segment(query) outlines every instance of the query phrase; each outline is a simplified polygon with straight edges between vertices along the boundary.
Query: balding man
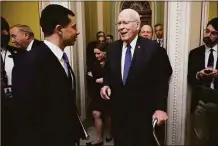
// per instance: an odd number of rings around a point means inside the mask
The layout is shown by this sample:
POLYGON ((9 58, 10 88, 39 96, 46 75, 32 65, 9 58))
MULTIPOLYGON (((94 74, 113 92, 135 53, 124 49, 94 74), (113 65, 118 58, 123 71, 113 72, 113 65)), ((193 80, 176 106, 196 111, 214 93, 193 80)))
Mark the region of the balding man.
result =
POLYGON ((152 26, 148 25, 143 25, 141 28, 139 35, 142 37, 147 38, 151 40, 152 40, 153 34, 153 30, 152 26))
POLYGON ((17 24, 17 25, 12 26, 10 29, 10 33, 13 45, 14 44, 17 48, 21 48, 18 50, 18 54, 20 52, 30 51, 33 47, 34 48, 38 46, 43 42, 41 41, 40 41, 36 39, 35 40, 34 34, 30 27, 26 25, 17 24))
POLYGON ((107 54, 108 60, 107 65, 107 72, 104 78, 104 85, 101 90, 101 97, 106 100, 111 100, 112 106, 112 116, 114 136, 114 142, 115 146, 149 146, 153 145, 152 126, 152 119, 158 118, 158 125, 161 125, 168 118, 167 114, 164 110, 168 91, 168 81, 172 71, 170 63, 166 64, 165 59, 166 55, 162 50, 157 43, 151 40, 140 37, 138 34, 140 27, 140 18, 138 13, 132 9, 125 9, 119 13, 117 24, 118 30, 120 36, 120 40, 114 42, 109 45, 107 54))

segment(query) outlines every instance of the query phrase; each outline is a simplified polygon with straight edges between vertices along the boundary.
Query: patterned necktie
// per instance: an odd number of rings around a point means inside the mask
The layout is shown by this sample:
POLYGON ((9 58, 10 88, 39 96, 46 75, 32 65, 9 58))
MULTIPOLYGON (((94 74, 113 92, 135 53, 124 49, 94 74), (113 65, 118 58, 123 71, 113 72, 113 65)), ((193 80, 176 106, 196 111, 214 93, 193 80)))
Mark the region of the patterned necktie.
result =
POLYGON ((209 55, 207 67, 212 68, 213 68, 214 64, 214 60, 213 51, 215 50, 211 49, 210 50, 210 54, 209 55))
POLYGON ((128 75, 131 64, 132 57, 131 54, 131 47, 128 43, 126 52, 125 57, 124 67, 123 76, 123 83, 125 86, 126 82, 128 75))
MULTIPOLYGON (((211 49, 210 50, 210 54, 209 55, 207 67, 213 69, 214 64, 214 60, 213 51, 215 50, 211 49)), ((210 78, 205 81, 205 85, 210 88, 211 87, 212 79, 210 78)))
POLYGON ((65 63, 65 67, 67 71, 68 78, 70 86, 72 87, 72 83, 71 70, 68 58, 66 53, 64 51, 63 56, 64 57, 62 57, 65 63))

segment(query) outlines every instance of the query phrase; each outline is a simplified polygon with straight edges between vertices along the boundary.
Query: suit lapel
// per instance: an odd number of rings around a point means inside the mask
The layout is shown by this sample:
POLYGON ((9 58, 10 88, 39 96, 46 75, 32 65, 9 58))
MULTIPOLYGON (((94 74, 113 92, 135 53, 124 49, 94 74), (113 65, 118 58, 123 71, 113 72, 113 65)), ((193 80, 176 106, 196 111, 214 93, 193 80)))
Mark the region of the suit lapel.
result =
POLYGON ((50 65, 51 65, 56 69, 58 70, 56 71, 54 72, 60 72, 60 73, 64 78, 67 82, 68 81, 68 77, 63 67, 58 59, 53 52, 49 49, 47 45, 44 44, 46 48, 45 50, 47 50, 47 51, 49 55, 48 54, 48 58, 50 65))
POLYGON ((116 55, 115 53, 116 57, 113 58, 117 60, 114 61, 117 63, 113 63, 117 66, 115 67, 120 81, 122 83, 121 67, 121 62, 122 64, 121 60, 122 56, 122 51, 123 43, 120 39, 119 44, 118 42, 116 48, 115 46, 116 50, 116 55))
POLYGON ((206 49, 204 45, 203 45, 201 49, 200 58, 198 59, 202 62, 200 64, 202 69, 206 68, 205 67, 205 53, 206 49))
POLYGON ((71 67, 72 66, 68 66, 70 67, 70 71, 72 75, 72 77, 73 85, 72 85, 74 90, 76 91, 76 82, 75 75, 71 67))

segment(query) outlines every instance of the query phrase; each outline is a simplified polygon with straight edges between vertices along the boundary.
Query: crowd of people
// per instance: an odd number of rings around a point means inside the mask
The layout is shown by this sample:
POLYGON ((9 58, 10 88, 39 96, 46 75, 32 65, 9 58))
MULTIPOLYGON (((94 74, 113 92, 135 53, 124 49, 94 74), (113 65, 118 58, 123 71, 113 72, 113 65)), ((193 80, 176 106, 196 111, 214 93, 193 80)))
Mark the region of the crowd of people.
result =
MULTIPOLYGON (((75 14, 70 10, 60 5, 52 4, 42 10, 40 20, 40 25, 44 34, 45 39, 42 41, 35 39, 34 34, 30 27, 22 24, 18 24, 10 27, 7 21, 1 16, 1 88, 2 110, 2 144, 5 146, 78 146, 81 139, 85 138, 85 131, 81 122, 76 104, 76 80, 67 55, 64 51, 65 46, 73 46, 77 37, 80 33, 76 25, 75 14), (14 46, 9 45, 10 38, 14 46)), ((101 146, 104 144, 103 135, 103 121, 106 121, 107 134, 106 138, 106 142, 114 141, 114 146, 153 146, 155 143, 152 133, 152 126, 151 121, 157 118, 159 127, 168 119, 167 108, 167 101, 170 75, 172 75, 172 68, 164 44, 162 24, 155 24, 154 29, 149 25, 141 25, 140 16, 134 9, 124 9, 119 13, 116 25, 119 33, 119 39, 115 41, 112 35, 106 34, 102 31, 97 32, 96 36, 96 40, 88 43, 86 51, 86 59, 88 96, 91 97, 90 109, 94 122, 96 133, 96 140, 87 143, 87 146, 101 146), (153 32, 156 36, 154 40, 153 32)), ((218 32, 218 18, 215 18, 208 22, 207 27, 204 32, 204 45, 192 50, 189 55, 188 72, 188 83, 191 85, 192 93, 193 134, 195 139, 193 144, 204 145, 211 145, 218 144, 216 136, 217 131, 218 103, 218 70, 217 56, 218 32)))

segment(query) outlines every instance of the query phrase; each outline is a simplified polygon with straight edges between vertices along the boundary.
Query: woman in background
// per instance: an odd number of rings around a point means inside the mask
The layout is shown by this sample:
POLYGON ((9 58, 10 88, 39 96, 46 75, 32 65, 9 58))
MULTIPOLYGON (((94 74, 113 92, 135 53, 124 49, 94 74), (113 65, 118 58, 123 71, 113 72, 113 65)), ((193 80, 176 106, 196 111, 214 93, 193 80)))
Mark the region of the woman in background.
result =
POLYGON ((105 51, 106 47, 106 43, 98 43, 95 48, 94 51, 95 56, 97 61, 94 64, 90 69, 90 70, 88 73, 89 79, 90 77, 93 83, 91 107, 92 113, 93 119, 94 117, 94 122, 96 130, 96 141, 91 142, 87 143, 87 146, 102 146, 103 144, 103 122, 102 118, 104 117, 106 120, 106 125, 108 133, 107 137, 106 138, 106 142, 110 142, 112 139, 111 130, 111 126, 110 107, 110 101, 107 101, 101 98, 100 94, 100 90, 102 86, 103 80, 104 69, 106 61, 106 55, 105 51))

